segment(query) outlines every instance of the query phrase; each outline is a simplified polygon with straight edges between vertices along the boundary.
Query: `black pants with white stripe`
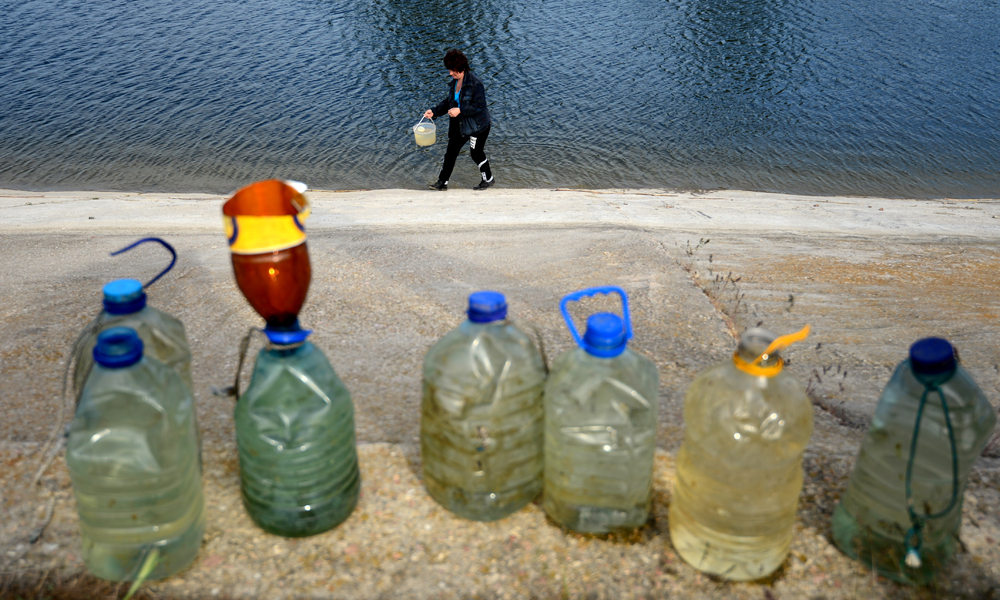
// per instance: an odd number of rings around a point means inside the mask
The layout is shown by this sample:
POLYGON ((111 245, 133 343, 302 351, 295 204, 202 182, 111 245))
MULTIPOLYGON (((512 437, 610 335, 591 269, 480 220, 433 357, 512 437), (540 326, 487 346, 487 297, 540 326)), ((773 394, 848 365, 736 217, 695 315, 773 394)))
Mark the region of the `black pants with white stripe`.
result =
POLYGON ((492 181, 493 177, 484 149, 490 130, 489 126, 472 136, 462 136, 457 118, 450 118, 449 140, 442 169, 438 178, 441 182, 447 182, 452 174, 457 158, 463 146, 468 142, 470 146, 470 156, 479 168, 481 176, 484 181, 492 181))

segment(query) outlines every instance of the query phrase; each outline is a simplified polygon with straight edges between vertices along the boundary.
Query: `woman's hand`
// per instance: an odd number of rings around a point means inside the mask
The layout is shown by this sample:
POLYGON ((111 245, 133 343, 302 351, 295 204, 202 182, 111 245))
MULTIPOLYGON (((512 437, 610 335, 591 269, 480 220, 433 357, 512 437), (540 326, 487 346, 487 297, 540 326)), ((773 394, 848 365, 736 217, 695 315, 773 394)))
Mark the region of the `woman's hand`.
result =
POLYGON ((429 119, 433 119, 433 110, 429 109, 428 108, 423 115, 424 118, 429 119))
POLYGON ((448 113, 450 117, 458 117, 461 111, 460 108, 456 107, 454 108, 449 109, 448 113))

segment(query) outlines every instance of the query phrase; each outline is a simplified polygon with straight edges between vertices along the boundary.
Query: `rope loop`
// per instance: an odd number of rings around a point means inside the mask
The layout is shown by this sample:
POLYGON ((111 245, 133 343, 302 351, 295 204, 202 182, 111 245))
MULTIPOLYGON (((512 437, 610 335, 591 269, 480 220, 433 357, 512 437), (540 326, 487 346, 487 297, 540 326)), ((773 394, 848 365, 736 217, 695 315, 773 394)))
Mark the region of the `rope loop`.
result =
POLYGON ((954 371, 941 382, 924 382, 924 390, 919 402, 905 475, 905 487, 907 510, 912 525, 907 532, 904 541, 906 552, 905 564, 912 569, 921 567, 920 552, 922 545, 922 530, 927 520, 941 518, 953 510, 959 500, 958 462, 957 443, 946 400, 940 385, 949 380, 954 371), (950 443, 952 470, 952 491, 950 500, 946 508, 937 512, 929 512, 921 516, 915 511, 912 487, 912 473, 916 455, 918 439, 923 413, 930 392, 937 392, 944 415, 950 443))

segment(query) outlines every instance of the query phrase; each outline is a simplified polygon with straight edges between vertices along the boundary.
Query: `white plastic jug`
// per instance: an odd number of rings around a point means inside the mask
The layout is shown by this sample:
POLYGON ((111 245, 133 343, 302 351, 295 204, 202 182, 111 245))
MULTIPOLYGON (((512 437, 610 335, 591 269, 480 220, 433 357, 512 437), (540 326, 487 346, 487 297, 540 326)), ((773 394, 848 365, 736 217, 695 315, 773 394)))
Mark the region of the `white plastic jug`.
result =
POLYGON ((432 121, 428 120, 424 123, 425 117, 422 117, 420 121, 413 128, 416 144, 419 146, 429 146, 434 144, 436 140, 436 126, 432 121))

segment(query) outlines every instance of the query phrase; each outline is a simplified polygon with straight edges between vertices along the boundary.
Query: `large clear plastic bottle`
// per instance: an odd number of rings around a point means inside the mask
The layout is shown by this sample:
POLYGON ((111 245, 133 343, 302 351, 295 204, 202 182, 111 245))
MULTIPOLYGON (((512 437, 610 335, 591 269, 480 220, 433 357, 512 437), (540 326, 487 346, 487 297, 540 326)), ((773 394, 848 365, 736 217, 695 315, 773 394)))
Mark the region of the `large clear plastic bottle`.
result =
POLYGON ((66 460, 74 488, 81 529, 84 562, 92 573, 107 580, 135 580, 144 562, 154 565, 149 577, 155 579, 177 573, 193 561, 200 546, 205 525, 194 401, 190 392, 177 373, 151 356, 143 357, 143 343, 134 329, 118 327, 101 332, 92 355, 96 362, 84 386, 70 430, 66 460))
POLYGON ((144 344, 145 352, 178 372, 188 389, 193 390, 190 367, 191 355, 183 323, 174 317, 147 304, 147 296, 140 281, 133 279, 120 279, 107 283, 103 289, 103 310, 91 326, 88 335, 80 342, 73 373, 74 388, 77 397, 93 365, 92 351, 96 343, 98 333, 110 327, 129 327, 137 331, 144 344))
POLYGON ((756 327, 745 332, 732 359, 722 361, 699 374, 688 389, 684 406, 685 436, 676 461, 677 477, 669 512, 669 526, 672 543, 679 555, 696 569, 732 580, 754 580, 768 575, 780 566, 789 552, 797 503, 802 485, 802 458, 813 428, 812 405, 799 382, 782 369, 783 362, 777 353, 780 348, 807 335, 808 329, 776 340, 774 334, 756 327))
POLYGON ((544 507, 550 517, 564 527, 581 532, 602 533, 639 527, 647 521, 650 509, 657 420, 659 377, 653 361, 626 348, 632 335, 626 293, 618 287, 598 287, 570 294, 562 299, 561 310, 574 339, 580 347, 563 353, 554 362, 544 393, 545 418, 544 507), (589 295, 619 293, 623 304, 623 319, 612 313, 598 313, 588 317, 586 334, 580 337, 567 310, 567 303, 589 295))
POLYGON ((536 497, 542 488, 543 416, 542 396, 546 373, 542 357, 532 340, 506 319, 507 305, 504 296, 497 292, 484 291, 470 294, 467 320, 436 343, 425 356, 421 424, 421 448, 424 482, 431 496, 444 507, 461 517, 482 521, 501 519, 519 509, 536 497))
POLYGON ((952 345, 942 338, 925 338, 911 345, 909 359, 898 364, 879 401, 871 425, 859 453, 848 487, 834 513, 832 527, 835 544, 846 554, 887 577, 902 582, 921 584, 931 581, 953 554, 961 523, 963 494, 970 471, 980 454, 996 422, 996 416, 987 399, 966 370, 957 361, 952 345))
POLYGON ((254 521, 266 531, 289 537, 303 537, 323 532, 343 522, 355 508, 360 490, 360 478, 355 443, 354 410, 350 395, 323 353, 305 338, 311 332, 299 329, 297 324, 286 331, 265 329, 270 344, 259 352, 249 387, 239 399, 235 411, 235 424, 240 463, 242 495, 246 509, 254 521))

